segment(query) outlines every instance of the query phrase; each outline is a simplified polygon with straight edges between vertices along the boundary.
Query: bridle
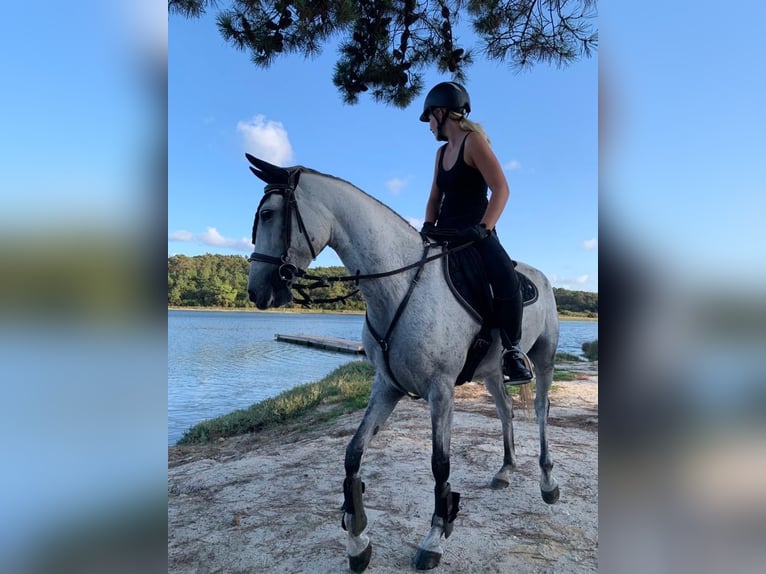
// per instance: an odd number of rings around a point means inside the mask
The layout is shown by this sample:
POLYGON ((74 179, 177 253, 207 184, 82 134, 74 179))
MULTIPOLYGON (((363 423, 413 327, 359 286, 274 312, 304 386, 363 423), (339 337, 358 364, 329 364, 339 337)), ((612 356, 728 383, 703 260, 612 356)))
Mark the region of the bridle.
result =
POLYGON ((260 262, 269 263, 277 266, 277 276, 289 289, 297 277, 305 276, 306 272, 295 265, 292 261, 290 255, 292 236, 292 214, 295 213, 299 231, 305 238, 314 261, 317 255, 302 219, 295 194, 296 187, 300 176, 300 169, 290 172, 287 183, 274 183, 266 185, 264 191, 264 196, 258 206, 254 221, 252 233, 252 242, 255 246, 257 228, 260 217, 261 208, 266 200, 274 194, 282 195, 284 202, 283 227, 281 235, 285 246, 282 256, 277 257, 253 251, 248 260, 250 262, 260 262))

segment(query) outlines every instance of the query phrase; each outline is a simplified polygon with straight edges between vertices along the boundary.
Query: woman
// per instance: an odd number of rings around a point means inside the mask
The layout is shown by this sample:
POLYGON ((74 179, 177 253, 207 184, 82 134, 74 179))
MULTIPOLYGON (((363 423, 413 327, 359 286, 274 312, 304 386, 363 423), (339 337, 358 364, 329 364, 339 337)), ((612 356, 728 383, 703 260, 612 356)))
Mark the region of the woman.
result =
POLYGON ((438 141, 448 142, 437 150, 432 186, 426 208, 425 221, 421 232, 427 234, 438 228, 454 229, 461 240, 473 240, 485 266, 493 293, 503 347, 502 369, 508 383, 523 384, 532 380, 529 361, 520 348, 522 313, 523 305, 518 278, 512 262, 499 241, 495 229, 509 196, 509 186, 497 159, 491 149, 486 134, 480 125, 466 118, 471 109, 469 95, 462 86, 454 82, 444 82, 437 85, 427 94, 420 120, 429 123, 430 129, 438 141), (487 199, 488 187, 492 195, 487 199))

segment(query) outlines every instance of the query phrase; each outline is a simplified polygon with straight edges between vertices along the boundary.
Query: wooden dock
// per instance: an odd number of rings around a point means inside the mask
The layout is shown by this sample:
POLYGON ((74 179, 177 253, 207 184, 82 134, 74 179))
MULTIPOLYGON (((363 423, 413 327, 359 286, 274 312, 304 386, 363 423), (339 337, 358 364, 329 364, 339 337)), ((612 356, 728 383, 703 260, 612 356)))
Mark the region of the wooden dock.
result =
POLYGON ((346 339, 308 335, 306 334, 276 334, 274 338, 278 341, 291 343, 333 351, 354 354, 365 354, 364 348, 360 342, 346 339))

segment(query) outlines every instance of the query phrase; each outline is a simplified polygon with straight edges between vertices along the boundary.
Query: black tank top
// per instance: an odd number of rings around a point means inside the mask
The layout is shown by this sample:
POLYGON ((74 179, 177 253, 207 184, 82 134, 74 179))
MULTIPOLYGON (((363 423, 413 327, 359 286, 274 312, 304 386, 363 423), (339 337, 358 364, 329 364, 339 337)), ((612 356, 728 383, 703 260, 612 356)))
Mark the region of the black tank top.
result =
POLYGON ((476 169, 466 164, 463 157, 466 139, 471 132, 469 132, 462 141, 455 164, 450 170, 444 170, 443 161, 446 144, 441 148, 440 153, 436 183, 443 196, 437 219, 437 226, 444 228, 459 228, 471 226, 480 222, 486 210, 488 203, 487 194, 488 186, 481 173, 476 169))

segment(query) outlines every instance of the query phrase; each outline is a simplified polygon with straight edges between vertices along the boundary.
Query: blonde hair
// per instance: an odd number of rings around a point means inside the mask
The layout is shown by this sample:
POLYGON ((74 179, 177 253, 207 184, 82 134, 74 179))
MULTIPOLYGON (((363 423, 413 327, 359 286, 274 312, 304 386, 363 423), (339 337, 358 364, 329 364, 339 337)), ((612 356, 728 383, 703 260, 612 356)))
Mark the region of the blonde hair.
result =
POLYGON ((489 144, 490 140, 484 128, 478 123, 468 119, 465 114, 457 111, 452 110, 448 112, 448 117, 459 122, 459 126, 463 131, 476 132, 486 139, 489 144))

